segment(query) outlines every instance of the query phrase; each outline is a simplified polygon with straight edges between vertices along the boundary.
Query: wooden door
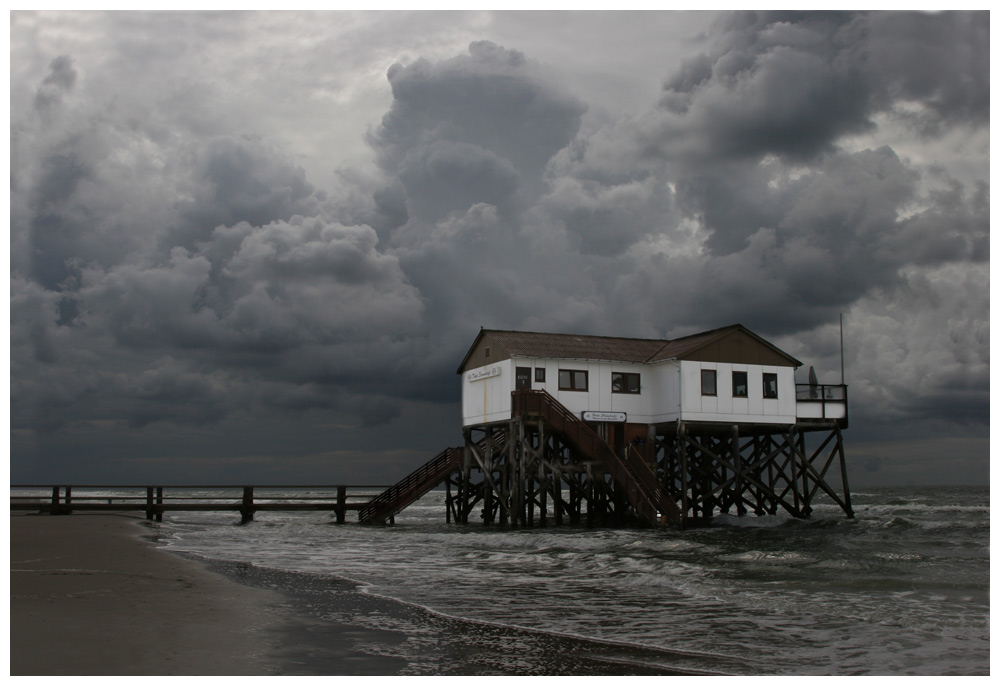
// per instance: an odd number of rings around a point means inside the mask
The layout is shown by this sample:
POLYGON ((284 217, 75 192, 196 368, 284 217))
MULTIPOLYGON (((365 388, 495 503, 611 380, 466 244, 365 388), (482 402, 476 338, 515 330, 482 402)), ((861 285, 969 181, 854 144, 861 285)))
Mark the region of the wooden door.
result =
POLYGON ((528 367, 516 367, 515 372, 515 388, 518 390, 531 388, 531 377, 532 369, 528 367))

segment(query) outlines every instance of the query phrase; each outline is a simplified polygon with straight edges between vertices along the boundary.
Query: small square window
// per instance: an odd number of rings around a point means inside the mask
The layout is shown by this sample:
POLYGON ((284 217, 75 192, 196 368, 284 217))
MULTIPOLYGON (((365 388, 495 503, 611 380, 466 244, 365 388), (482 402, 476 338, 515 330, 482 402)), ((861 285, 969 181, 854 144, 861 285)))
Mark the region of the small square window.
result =
POLYGON ((777 374, 773 373, 763 373, 763 398, 778 398, 778 391, 777 374))
POLYGON ((488 359, 490 358, 490 352, 491 354, 490 348, 491 347, 487 346, 485 348, 485 358, 488 359))
POLYGON ((534 373, 534 378, 535 382, 545 382, 545 372, 546 372, 545 368, 535 368, 534 373))
POLYGON ((640 373, 612 372, 612 393, 627 393, 636 394, 640 393, 640 373))
POLYGON ((717 396, 717 375, 716 370, 703 370, 701 372, 701 377, 702 395, 707 396, 717 396))
POLYGON ((748 379, 747 372, 735 371, 732 374, 732 380, 733 398, 744 398, 748 397, 748 379))
POLYGON ((588 391, 588 372, 583 370, 559 370, 559 390, 584 391, 588 391))

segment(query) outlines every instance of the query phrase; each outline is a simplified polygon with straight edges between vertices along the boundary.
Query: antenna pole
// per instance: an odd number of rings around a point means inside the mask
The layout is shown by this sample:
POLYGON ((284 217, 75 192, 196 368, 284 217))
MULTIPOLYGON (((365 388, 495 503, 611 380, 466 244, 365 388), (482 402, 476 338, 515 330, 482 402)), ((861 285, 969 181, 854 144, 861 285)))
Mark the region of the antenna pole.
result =
POLYGON ((845 385, 844 358, 843 330, 843 315, 844 314, 840 313, 840 344, 841 378, 841 385, 845 385))

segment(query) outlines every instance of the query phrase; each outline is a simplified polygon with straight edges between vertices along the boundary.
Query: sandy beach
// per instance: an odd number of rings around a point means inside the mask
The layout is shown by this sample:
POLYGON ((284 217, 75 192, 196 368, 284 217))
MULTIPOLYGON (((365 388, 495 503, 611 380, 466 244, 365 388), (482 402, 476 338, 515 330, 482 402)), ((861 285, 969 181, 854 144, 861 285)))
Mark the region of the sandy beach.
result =
POLYGON ((240 586, 202 568, 199 564, 168 553, 141 539, 145 529, 134 516, 78 515, 57 517, 33 515, 11 516, 11 675, 106 675, 267 674, 281 671, 269 656, 275 648, 275 636, 268 630, 281 623, 280 596, 274 592, 240 586))

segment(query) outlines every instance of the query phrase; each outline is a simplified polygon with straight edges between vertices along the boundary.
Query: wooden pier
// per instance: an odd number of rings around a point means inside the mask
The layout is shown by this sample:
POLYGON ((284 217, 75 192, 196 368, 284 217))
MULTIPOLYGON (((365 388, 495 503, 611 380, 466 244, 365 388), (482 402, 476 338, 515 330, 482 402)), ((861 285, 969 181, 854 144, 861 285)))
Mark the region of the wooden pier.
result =
POLYGON ((380 485, 284 486, 189 486, 47 485, 11 485, 10 508, 17 511, 36 511, 43 514, 66 515, 75 512, 144 512, 148 520, 161 521, 166 512, 239 512, 242 524, 252 521, 256 512, 292 512, 315 511, 335 513, 337 524, 345 524, 347 511, 361 511, 386 487, 380 485), (13 493, 20 489, 42 490, 51 496, 37 494, 25 495, 13 493))

